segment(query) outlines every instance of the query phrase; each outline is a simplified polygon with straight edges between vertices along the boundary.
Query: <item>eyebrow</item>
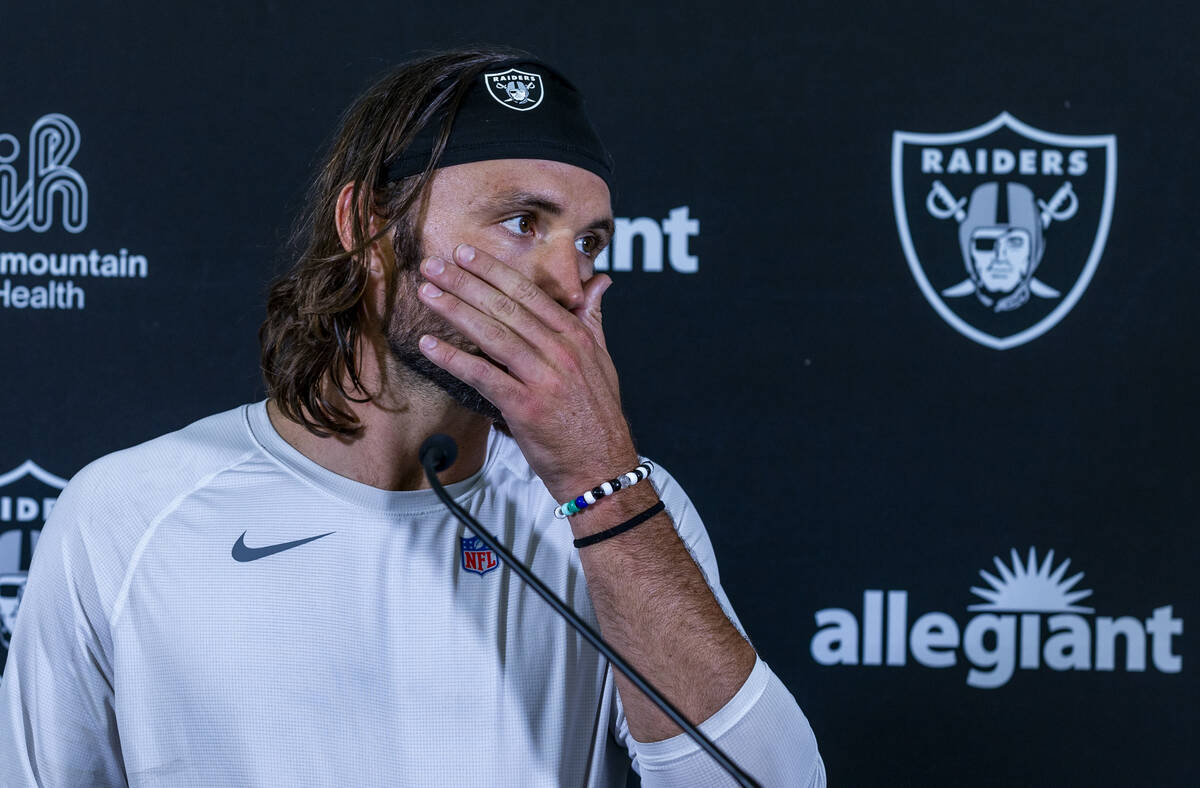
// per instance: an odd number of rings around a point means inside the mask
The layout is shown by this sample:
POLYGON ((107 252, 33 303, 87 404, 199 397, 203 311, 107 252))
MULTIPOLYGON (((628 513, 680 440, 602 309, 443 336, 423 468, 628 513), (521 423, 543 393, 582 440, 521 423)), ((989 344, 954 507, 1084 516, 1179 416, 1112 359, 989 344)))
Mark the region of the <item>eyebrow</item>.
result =
MULTIPOLYGON (((548 194, 522 191, 514 191, 488 198, 482 205, 483 211, 500 212, 516 209, 531 209, 556 217, 561 216, 565 210, 563 205, 548 194)), ((606 232, 610 237, 615 232, 612 217, 604 216, 595 219, 586 226, 586 230, 606 232)))

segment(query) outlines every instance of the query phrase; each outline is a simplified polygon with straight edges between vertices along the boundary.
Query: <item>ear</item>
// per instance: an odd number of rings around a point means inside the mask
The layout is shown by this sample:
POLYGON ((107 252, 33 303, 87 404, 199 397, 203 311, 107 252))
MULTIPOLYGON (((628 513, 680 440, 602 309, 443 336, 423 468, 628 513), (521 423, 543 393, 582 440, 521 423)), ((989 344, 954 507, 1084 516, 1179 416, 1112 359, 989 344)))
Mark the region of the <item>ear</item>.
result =
MULTIPOLYGON (((351 182, 344 185, 339 193, 335 208, 335 221, 341 245, 346 252, 355 248, 354 228, 360 217, 358 212, 353 204, 354 188, 355 184, 351 182)), ((373 245, 367 252, 366 258, 369 272, 377 275, 382 273, 382 267, 373 245)), ((377 219, 372 213, 366 233, 372 234, 378 230, 377 219)), ((365 195, 360 194, 360 199, 366 199, 365 195)))
POLYGON ((341 243, 344 250, 348 251, 354 248, 354 234, 353 229, 357 216, 352 204, 354 189, 354 183, 347 183, 342 188, 337 198, 335 210, 335 221, 341 243))

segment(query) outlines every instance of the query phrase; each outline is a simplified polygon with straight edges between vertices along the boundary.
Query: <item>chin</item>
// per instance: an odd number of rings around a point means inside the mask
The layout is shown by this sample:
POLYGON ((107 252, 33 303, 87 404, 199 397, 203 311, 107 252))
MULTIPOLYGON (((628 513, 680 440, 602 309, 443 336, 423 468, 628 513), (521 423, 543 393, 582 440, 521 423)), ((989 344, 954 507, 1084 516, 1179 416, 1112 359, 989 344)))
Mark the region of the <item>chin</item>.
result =
POLYGON ((406 368, 434 386, 457 404, 469 411, 484 416, 500 427, 507 429, 504 419, 498 408, 475 389, 434 364, 418 351, 392 344, 391 349, 395 358, 406 368))

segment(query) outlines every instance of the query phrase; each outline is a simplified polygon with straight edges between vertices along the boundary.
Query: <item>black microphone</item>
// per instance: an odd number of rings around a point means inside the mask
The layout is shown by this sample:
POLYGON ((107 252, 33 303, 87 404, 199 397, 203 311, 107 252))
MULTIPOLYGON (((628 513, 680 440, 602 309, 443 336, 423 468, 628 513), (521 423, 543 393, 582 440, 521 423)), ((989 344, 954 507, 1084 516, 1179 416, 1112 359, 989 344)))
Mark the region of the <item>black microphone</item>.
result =
POLYGON ((458 449, 455 441, 448 435, 438 433, 432 435, 423 442, 419 452, 419 456, 422 466, 427 467, 431 465, 434 471, 439 473, 449 468, 456 461, 458 449))
POLYGON ((450 436, 438 433, 431 436, 422 444, 419 454, 420 461, 431 486, 440 500, 459 521, 496 554, 528 585, 611 663, 625 675, 635 687, 649 698, 723 768, 738 784, 747 788, 761 788, 760 784, 742 770, 720 749, 694 726, 651 684, 622 657, 586 622, 579 616, 490 533, 450 497, 436 475, 452 465, 457 455, 457 445, 450 436))

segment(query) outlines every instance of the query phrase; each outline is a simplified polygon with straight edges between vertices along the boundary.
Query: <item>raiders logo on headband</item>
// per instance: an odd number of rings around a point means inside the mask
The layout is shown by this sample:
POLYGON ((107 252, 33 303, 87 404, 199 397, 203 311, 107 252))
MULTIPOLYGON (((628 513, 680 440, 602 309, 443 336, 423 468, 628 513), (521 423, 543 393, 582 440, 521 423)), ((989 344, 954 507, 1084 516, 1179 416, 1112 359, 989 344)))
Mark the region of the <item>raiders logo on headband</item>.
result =
MULTIPOLYGON (((549 65, 525 57, 498 61, 487 67, 497 70, 475 76, 462 97, 450 134, 435 167, 442 167, 498 159, 537 159, 563 162, 591 171, 612 185, 613 163, 586 115, 581 94, 567 79, 549 65), (517 115, 498 110, 496 103, 515 111, 517 115)), ((444 107, 387 166, 384 177, 391 182, 421 173, 428 166, 445 119, 444 107)))
POLYGON ((542 77, 537 74, 511 68, 503 72, 484 74, 484 80, 488 93, 498 102, 508 108, 520 111, 532 110, 541 103, 544 93, 542 77))

